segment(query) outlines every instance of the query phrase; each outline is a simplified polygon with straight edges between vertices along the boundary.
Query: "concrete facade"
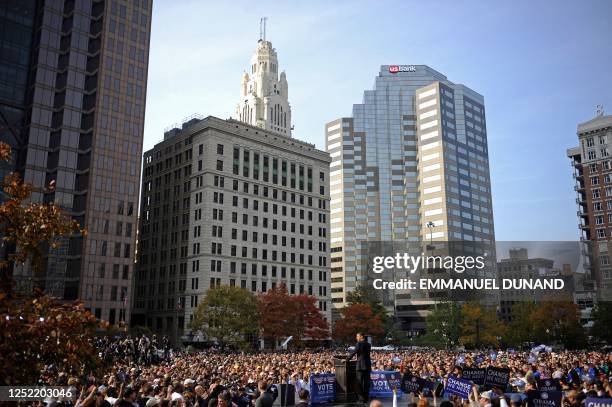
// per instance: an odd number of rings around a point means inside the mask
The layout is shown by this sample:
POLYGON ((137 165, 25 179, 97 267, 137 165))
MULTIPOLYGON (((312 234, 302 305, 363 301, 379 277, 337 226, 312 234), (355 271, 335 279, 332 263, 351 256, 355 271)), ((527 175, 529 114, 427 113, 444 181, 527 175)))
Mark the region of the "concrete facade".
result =
POLYGON ((258 294, 284 282, 290 294, 308 293, 317 297, 319 308, 327 320, 331 319, 329 251, 329 155, 310 144, 237 121, 208 117, 192 119, 180 128, 167 131, 163 141, 144 154, 138 272, 136 278, 133 324, 147 326, 155 331, 169 335, 176 341, 189 338, 187 324, 209 288, 218 285, 238 286, 258 294))

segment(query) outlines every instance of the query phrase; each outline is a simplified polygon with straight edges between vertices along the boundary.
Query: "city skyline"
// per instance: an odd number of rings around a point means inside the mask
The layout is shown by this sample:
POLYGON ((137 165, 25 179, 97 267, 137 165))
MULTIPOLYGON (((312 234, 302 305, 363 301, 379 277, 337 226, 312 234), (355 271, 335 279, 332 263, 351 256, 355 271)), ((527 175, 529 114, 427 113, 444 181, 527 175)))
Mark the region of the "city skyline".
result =
POLYGON ((595 105, 612 106, 611 96, 601 91, 611 87, 605 71, 612 59, 610 53, 602 53, 609 31, 605 19, 612 7, 608 2, 591 2, 588 9, 566 2, 549 11, 544 5, 515 4, 492 8, 476 8, 476 2, 462 3, 462 9, 446 1, 439 7, 417 3, 384 2, 381 7, 369 2, 361 2, 354 7, 341 3, 308 9, 263 2, 245 12, 239 7, 232 10, 233 18, 194 24, 203 14, 214 15, 228 11, 220 4, 199 5, 193 1, 170 5, 160 2, 154 4, 149 85, 144 146, 147 150, 160 139, 165 128, 192 113, 228 118, 235 115, 235 101, 239 91, 237 83, 244 71, 243 55, 248 54, 258 38, 258 18, 268 16, 268 37, 281 53, 279 62, 287 72, 296 138, 324 147, 325 123, 337 117, 350 115, 351 104, 361 103, 360 89, 370 88, 381 64, 426 64, 447 74, 449 80, 467 84, 483 94, 487 108, 487 131, 489 135, 493 205, 496 222, 496 240, 571 240, 579 237, 574 221, 575 211, 570 167, 565 159, 565 149, 576 143, 576 124, 595 117, 595 105), (477 16, 481 24, 464 28, 452 20, 466 21, 477 16), (410 15, 427 17, 409 20, 410 15), (431 52, 433 43, 440 52, 431 52), (512 30, 519 23, 522 31, 512 30), (177 61, 172 67, 166 60, 177 61))

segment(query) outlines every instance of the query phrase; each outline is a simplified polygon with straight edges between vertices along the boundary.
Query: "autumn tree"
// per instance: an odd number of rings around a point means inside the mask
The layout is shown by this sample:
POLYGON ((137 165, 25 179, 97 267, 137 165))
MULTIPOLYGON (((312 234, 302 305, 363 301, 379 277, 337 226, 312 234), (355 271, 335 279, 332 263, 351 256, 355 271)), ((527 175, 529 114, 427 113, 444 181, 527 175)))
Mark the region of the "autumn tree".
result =
MULTIPOLYGON (((0 261, 2 271, 2 285, 0 293, 0 354, 3 362, 0 384, 30 385, 36 383, 45 365, 52 364, 59 371, 75 373, 94 371, 99 361, 89 339, 100 325, 94 316, 79 303, 61 304, 37 290, 33 293, 14 292, 10 271, 15 264, 29 264, 35 274, 42 270, 42 260, 46 249, 55 247, 59 238, 77 233, 84 233, 78 224, 52 203, 27 202, 34 187, 23 182, 19 174, 14 172, 5 177, 3 187, 4 194, 0 209, 0 233, 5 251, 10 254, 0 261)), ((0 160, 10 161, 11 150, 7 143, 0 142, 0 160)), ((44 192, 53 192, 54 182, 45 187, 44 192)))
POLYGON ((305 294, 301 294, 293 297, 293 300, 296 304, 297 311, 296 315, 297 319, 295 337, 298 341, 302 341, 307 338, 313 340, 323 340, 329 338, 329 325, 321 312, 317 306, 317 298, 311 295, 305 294))
POLYGON ((384 334, 384 327, 380 315, 375 314, 369 304, 361 303, 356 303, 343 308, 341 312, 342 316, 334 325, 333 335, 334 339, 346 343, 351 343, 355 338, 356 333, 360 332, 376 337, 384 334))
POLYGON ((201 331, 208 338, 216 341, 223 346, 229 345, 239 349, 248 348, 249 344, 248 340, 259 332, 259 312, 257 299, 253 294, 242 288, 230 286, 217 286, 209 290, 195 312, 193 321, 189 325, 193 331, 201 331))
POLYGON ((499 338, 503 336, 505 330, 505 326, 499 319, 495 310, 491 308, 485 307, 476 302, 465 302, 461 308, 461 317, 462 321, 461 330, 461 336, 459 340, 465 347, 478 348, 485 346, 499 346, 499 338))
MULTIPOLYGON (((9 273, 11 265, 30 263, 34 274, 40 272, 45 249, 49 247, 53 248, 57 246, 60 237, 80 233, 85 233, 77 222, 66 215, 61 208, 52 203, 27 202, 34 188, 32 185, 23 182, 18 172, 11 172, 3 181, 4 200, 0 205, 0 229, 4 247, 10 247, 11 251, 6 259, 0 259, 0 269, 2 269, 2 289, 10 295, 12 291, 12 280, 9 273)), ((11 147, 7 144, 0 141, 0 160, 7 161, 11 160, 11 147)), ((55 188, 55 182, 53 181, 42 190, 45 192, 53 192, 55 188)))
POLYGON ((85 310, 82 304, 59 304, 52 298, 37 292, 34 296, 20 297, 18 301, 0 293, 0 354, 3 360, 0 384, 5 385, 13 384, 30 385, 36 383, 45 365, 53 365, 58 372, 71 372, 76 374, 82 372, 94 372, 100 365, 100 361, 95 350, 89 341, 100 324, 90 312, 85 310))
POLYGON ((294 331, 297 320, 296 314, 297 310, 296 303, 292 301, 285 285, 281 284, 267 290, 265 293, 261 293, 258 297, 258 302, 261 315, 261 329, 264 340, 272 342, 275 346, 281 339, 292 335, 294 331))
POLYGON ((276 345, 281 340, 291 336, 296 343, 302 344, 304 340, 321 340, 329 337, 329 325, 316 305, 317 298, 309 294, 289 295, 285 284, 280 284, 259 295, 259 304, 261 315, 261 328, 264 339, 276 345))
POLYGON ((549 343, 561 343, 567 348, 574 349, 583 347, 586 343, 586 335, 580 321, 580 311, 577 305, 570 301, 546 301, 539 304, 537 308, 531 315, 532 328, 539 339, 544 339, 549 343))
POLYGON ((383 305, 380 296, 380 292, 371 285, 369 284, 361 284, 354 290, 347 293, 346 300, 349 306, 355 304, 368 304, 371 308, 373 313, 379 316, 382 323, 383 329, 379 335, 371 335, 379 340, 385 339, 385 337, 394 333, 393 324, 393 318, 390 317, 386 309, 383 305))

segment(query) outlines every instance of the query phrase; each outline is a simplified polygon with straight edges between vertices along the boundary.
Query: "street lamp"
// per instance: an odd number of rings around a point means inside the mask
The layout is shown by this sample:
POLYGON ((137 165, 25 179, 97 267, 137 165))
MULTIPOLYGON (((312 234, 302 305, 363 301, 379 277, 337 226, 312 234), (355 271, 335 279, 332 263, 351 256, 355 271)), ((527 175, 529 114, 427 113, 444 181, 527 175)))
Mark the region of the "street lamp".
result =
POLYGON ((430 243, 427 247, 428 250, 432 250, 432 252, 434 248, 433 245, 433 229, 435 226, 434 222, 430 221, 428 223, 427 221, 426 227, 428 228, 430 237, 430 243))

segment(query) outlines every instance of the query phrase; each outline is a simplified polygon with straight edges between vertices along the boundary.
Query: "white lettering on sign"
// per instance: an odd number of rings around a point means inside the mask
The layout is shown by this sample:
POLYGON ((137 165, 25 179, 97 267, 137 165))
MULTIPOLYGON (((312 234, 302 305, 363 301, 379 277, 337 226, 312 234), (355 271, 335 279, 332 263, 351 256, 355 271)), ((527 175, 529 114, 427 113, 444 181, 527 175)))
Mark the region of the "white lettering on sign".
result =
POLYGON ((390 73, 409 72, 416 72, 416 66, 412 65, 390 65, 389 67, 389 71, 390 73))
POLYGON ((317 385, 318 390, 321 392, 333 391, 334 389, 334 384, 332 383, 330 384, 325 384, 317 385))

